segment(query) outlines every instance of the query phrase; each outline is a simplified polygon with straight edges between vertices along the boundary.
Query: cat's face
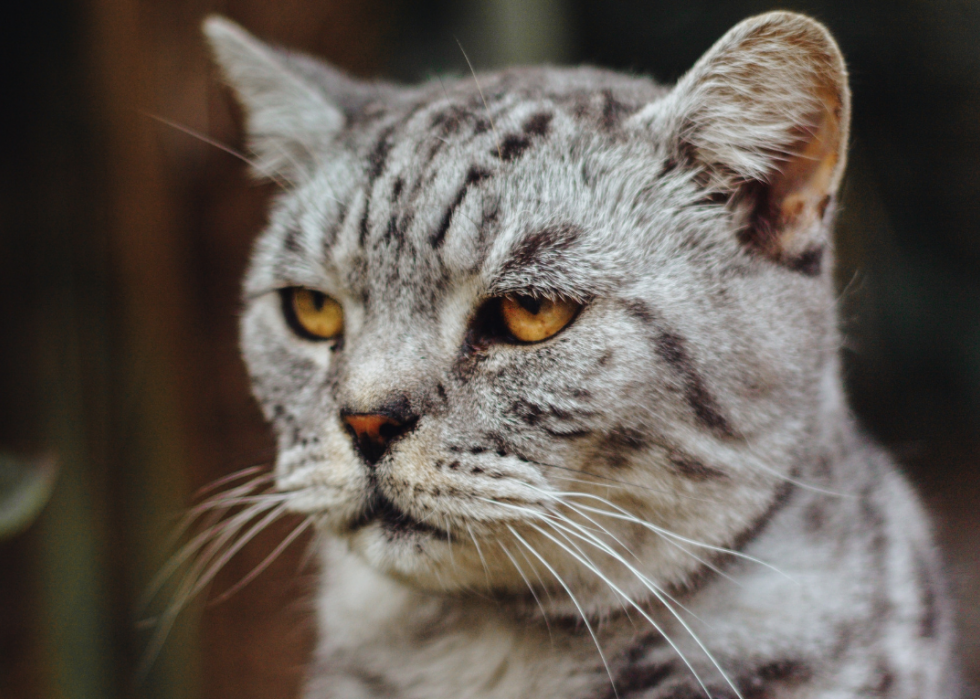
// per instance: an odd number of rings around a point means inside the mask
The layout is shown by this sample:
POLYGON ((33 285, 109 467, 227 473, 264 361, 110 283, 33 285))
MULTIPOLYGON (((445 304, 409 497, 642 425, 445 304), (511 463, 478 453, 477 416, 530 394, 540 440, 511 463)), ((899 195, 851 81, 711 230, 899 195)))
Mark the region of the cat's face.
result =
POLYGON ((849 102, 840 54, 820 26, 792 15, 772 15, 734 29, 672 92, 646 81, 593 70, 518 70, 408 90, 360 85, 306 59, 275 52, 222 20, 210 20, 208 36, 247 109, 259 167, 287 182, 256 251, 246 285, 241 341, 257 397, 278 434, 277 489, 290 494, 290 506, 341 538, 377 569, 426 587, 521 592, 530 577, 588 591, 642 585, 632 566, 656 585, 681 584, 712 555, 689 542, 728 547, 777 505, 783 478, 813 456, 819 410, 836 397, 836 344, 827 237, 827 205, 842 171, 849 102), (636 554, 629 562, 614 558, 613 542, 636 554), (772 86, 755 83, 763 67, 772 86))

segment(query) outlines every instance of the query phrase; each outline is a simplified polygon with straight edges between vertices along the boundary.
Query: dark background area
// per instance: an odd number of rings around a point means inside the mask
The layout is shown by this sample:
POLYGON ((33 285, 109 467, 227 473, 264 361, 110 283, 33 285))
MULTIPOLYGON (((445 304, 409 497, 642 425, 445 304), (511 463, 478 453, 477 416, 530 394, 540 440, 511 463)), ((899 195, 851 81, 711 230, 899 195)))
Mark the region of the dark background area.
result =
MULTIPOLYGON (((805 2, 586 0, 227 0, 223 2, 144 0, 41 1, 24 4, 1 28, 4 142, 0 163, 0 450, 29 458, 56 454, 62 471, 51 502, 29 531, 0 543, 0 697, 199 697, 236 699, 295 696, 313 635, 308 612, 313 569, 303 566, 303 543, 294 546, 250 585, 222 605, 193 607, 180 621, 149 674, 137 682, 134 672, 149 635, 136 627, 136 598, 167 557, 166 537, 194 490, 227 473, 272 459, 272 442, 249 393, 236 345, 238 286, 252 240, 261 228, 271 187, 247 181, 240 161, 146 115, 151 113, 241 148, 240 115, 209 64, 197 27, 207 12, 222 11, 263 38, 316 53, 359 75, 411 80, 466 70, 457 37, 479 69, 524 62, 588 62, 674 80, 738 19, 776 7, 807 12, 828 24, 849 60, 854 94, 852 153, 838 225, 839 288, 847 340, 843 349, 851 400, 865 427, 893 449, 934 515, 958 603, 963 663, 974 683, 980 680, 980 161, 980 3, 891 0, 805 2)), ((287 520, 259 536, 218 575, 212 597, 241 579, 275 547, 292 524, 287 520)))

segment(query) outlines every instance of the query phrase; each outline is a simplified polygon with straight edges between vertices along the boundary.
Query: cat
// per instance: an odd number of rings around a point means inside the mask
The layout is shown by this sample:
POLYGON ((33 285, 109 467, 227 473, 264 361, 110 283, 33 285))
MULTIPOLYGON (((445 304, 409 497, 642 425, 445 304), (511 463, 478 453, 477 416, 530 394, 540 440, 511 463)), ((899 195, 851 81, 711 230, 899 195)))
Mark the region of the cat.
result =
POLYGON ((408 87, 357 81, 313 58, 266 45, 223 17, 208 17, 203 28, 222 72, 244 109, 254 172, 282 185, 246 276, 240 340, 256 397, 277 435, 276 499, 316 529, 321 572, 315 606, 319 635, 304 694, 309 699, 609 698, 632 699, 833 697, 952 698, 959 692, 950 609, 929 523, 915 495, 887 455, 859 431, 842 391, 830 232, 849 139, 850 93, 842 54, 824 26, 802 15, 776 12, 744 20, 725 35, 673 86, 594 68, 515 68, 408 87))

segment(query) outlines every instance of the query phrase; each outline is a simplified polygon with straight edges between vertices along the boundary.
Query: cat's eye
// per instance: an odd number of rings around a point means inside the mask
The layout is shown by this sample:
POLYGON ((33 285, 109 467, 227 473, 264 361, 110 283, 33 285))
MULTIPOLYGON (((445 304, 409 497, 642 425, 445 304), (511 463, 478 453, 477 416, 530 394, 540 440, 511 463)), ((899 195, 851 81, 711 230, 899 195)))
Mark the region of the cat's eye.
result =
POLYGON ((503 297, 500 304, 501 319, 506 330, 519 342, 533 343, 543 341, 555 335, 573 320, 583 305, 575 301, 560 299, 552 300, 523 295, 516 294, 503 297))
POLYGON ((328 340, 337 338, 341 335, 344 325, 343 310, 337 301, 321 292, 302 287, 290 287, 280 290, 283 313, 288 325, 300 337, 311 340, 328 340))

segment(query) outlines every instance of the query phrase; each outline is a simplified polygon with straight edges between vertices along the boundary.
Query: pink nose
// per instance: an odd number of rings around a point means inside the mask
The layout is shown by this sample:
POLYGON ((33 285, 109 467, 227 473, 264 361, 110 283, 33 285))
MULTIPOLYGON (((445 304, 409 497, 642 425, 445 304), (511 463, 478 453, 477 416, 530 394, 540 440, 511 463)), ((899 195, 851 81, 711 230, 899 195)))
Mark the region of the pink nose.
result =
POLYGON ((358 441, 367 440, 384 447, 390 439, 398 432, 399 422, 393 418, 383 414, 347 414, 343 419, 352 429, 358 441), (389 425, 390 429, 382 429, 389 425))

